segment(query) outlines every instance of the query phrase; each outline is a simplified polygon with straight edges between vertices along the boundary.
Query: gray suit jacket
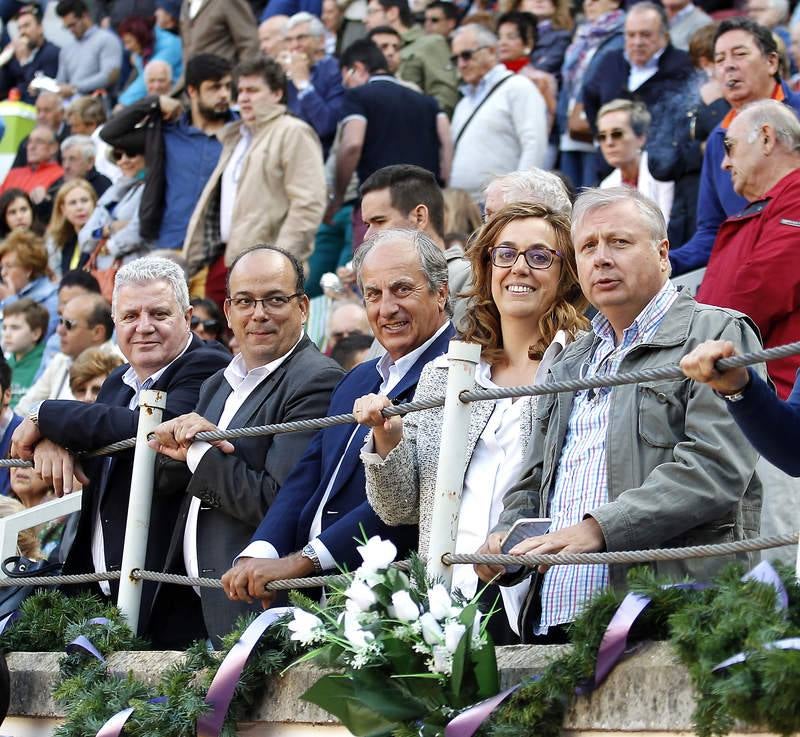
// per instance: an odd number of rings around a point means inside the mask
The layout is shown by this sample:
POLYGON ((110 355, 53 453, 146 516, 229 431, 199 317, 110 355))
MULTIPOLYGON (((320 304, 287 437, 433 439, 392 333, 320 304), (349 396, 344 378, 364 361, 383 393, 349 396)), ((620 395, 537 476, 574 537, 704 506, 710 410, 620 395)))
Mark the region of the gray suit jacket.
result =
MULTIPOLYGON (((193 496, 201 500, 197 529, 197 552, 201 576, 220 577, 230 566, 234 558, 246 546, 276 495, 280 486, 311 440, 314 432, 299 432, 235 440, 234 454, 226 454, 214 448, 206 452, 191 478, 167 558, 170 572, 184 572, 183 536, 190 503, 193 496)), ((261 425, 325 416, 332 390, 345 373, 333 360, 321 354, 305 335, 289 358, 252 392, 229 424, 229 428, 261 425)), ((201 597, 204 621, 209 636, 216 646, 218 637, 229 633, 238 616, 249 611, 260 611, 260 607, 230 602, 220 589, 201 588, 201 597)), ((202 386, 196 411, 215 423, 219 420, 231 388, 220 371, 209 378, 202 386)))

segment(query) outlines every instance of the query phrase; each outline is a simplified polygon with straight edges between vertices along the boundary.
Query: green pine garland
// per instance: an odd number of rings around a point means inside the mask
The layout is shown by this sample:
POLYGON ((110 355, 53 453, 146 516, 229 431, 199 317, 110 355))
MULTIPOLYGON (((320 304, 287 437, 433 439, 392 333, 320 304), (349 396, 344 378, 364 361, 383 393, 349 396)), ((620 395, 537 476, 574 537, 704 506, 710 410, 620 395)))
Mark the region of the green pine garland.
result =
MULTIPOLYGON (((741 582, 742 568, 732 566, 717 579, 713 587, 700 591, 664 587, 649 568, 636 569, 629 574, 629 589, 653 599, 632 629, 629 641, 668 640, 691 675, 697 695, 694 721, 699 737, 715 737, 728 733, 737 720, 787 735, 800 729, 800 651, 762 650, 761 646, 771 641, 800 635, 800 589, 790 568, 776 565, 789 595, 789 612, 776 610, 774 588, 754 581, 741 582), (755 651, 746 661, 715 675, 710 671, 716 664, 739 651, 755 651)), ((204 697, 221 660, 253 618, 242 618, 225 641, 222 653, 209 653, 203 642, 196 644, 153 685, 109 674, 106 665, 81 652, 63 657, 54 697, 67 708, 67 719, 56 731, 57 737, 93 737, 108 717, 129 706, 137 707, 124 728, 128 737, 194 737, 197 717, 207 709, 204 697), (156 696, 167 696, 166 703, 148 703, 156 696)), ((575 698, 575 688, 592 679, 599 645, 607 625, 622 600, 622 593, 607 591, 598 595, 569 630, 573 648, 548 666, 539 679, 525 684, 497 711, 481 731, 488 737, 555 737, 560 734, 566 710, 575 698)), ((23 602, 20 619, 0 635, 0 649, 35 652, 58 651, 80 634, 87 636, 104 655, 121 650, 141 650, 147 645, 130 633, 117 609, 90 595, 67 597, 58 592, 42 591, 23 602), (89 625, 89 618, 105 615, 112 623, 107 626, 89 625)), ((235 726, 262 694, 265 678, 278 672, 302 654, 282 626, 268 630, 247 662, 221 734, 234 737, 235 726)), ((413 737, 413 724, 396 737, 413 737)), ((293 603, 302 606, 305 600, 302 595, 292 595, 293 603)))

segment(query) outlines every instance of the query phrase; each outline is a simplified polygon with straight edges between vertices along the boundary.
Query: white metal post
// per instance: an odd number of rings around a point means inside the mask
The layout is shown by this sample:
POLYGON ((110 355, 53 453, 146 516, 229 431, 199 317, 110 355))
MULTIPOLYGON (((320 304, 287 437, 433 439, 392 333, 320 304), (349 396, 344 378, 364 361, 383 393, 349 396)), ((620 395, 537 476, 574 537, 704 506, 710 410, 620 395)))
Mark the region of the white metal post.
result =
POLYGON ((797 546, 796 569, 796 578, 800 583, 800 542, 799 540, 797 546))
POLYGON ((470 410, 469 404, 462 403, 459 396, 462 391, 473 389, 475 370, 480 357, 480 345, 458 341, 451 341, 447 355, 449 363, 448 378, 441 434, 441 441, 431 525, 428 558, 428 569, 430 576, 442 576, 448 589, 452 582, 452 567, 442 564, 442 555, 454 552, 457 532, 465 466, 470 410))
POLYGON ((133 632, 137 634, 142 586, 143 581, 131 579, 130 574, 133 569, 144 568, 148 538, 154 478, 156 452, 148 446, 148 435, 160 424, 166 403, 166 392, 146 390, 140 393, 139 404, 140 411, 131 483, 120 578, 118 605, 133 632))

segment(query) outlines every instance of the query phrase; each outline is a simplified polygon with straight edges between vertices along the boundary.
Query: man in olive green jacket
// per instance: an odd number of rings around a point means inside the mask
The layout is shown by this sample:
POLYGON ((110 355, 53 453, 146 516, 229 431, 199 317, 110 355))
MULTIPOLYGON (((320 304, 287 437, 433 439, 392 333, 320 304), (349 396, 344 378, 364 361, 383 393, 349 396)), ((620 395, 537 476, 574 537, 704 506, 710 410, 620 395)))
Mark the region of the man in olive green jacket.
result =
MULTIPOLYGON (((505 497, 503 515, 481 551, 498 553, 501 541, 517 518, 551 516, 550 534, 525 539, 510 551, 515 554, 571 553, 660 548, 727 542, 758 536, 762 487, 754 471, 757 455, 708 386, 685 379, 662 380, 542 397, 536 409, 534 430, 520 480, 505 497)), ((663 218, 655 203, 628 188, 586 191, 575 203, 572 226, 580 284, 597 311, 591 331, 568 346, 550 372, 552 381, 633 371, 674 363, 706 339, 731 340, 742 353, 761 347, 756 325, 741 313, 700 304, 669 282, 668 242, 663 218)), ((557 641, 591 595, 608 586, 625 586, 625 566, 540 566, 521 616, 521 633, 530 642, 539 637, 557 641)), ((732 560, 731 556, 655 563, 656 572, 673 579, 707 580, 732 560)), ((501 570, 480 565, 478 572, 486 581, 501 570)))

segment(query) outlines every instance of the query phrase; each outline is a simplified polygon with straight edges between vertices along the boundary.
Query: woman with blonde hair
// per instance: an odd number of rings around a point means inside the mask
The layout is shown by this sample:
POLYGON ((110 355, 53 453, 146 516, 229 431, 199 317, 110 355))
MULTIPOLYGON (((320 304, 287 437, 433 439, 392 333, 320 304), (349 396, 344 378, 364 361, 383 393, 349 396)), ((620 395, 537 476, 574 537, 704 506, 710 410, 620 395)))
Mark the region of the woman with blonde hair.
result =
POLYGON ((88 221, 97 203, 97 196, 93 187, 85 179, 79 178, 67 182, 60 187, 56 195, 50 221, 46 233, 46 243, 50 269, 59 278, 68 271, 79 268, 85 263, 89 254, 82 254, 78 244, 78 232, 88 221))
MULTIPOLYGON (((492 217, 466 252, 474 275, 469 308, 461 327, 463 340, 481 345, 481 357, 475 379, 478 388, 524 385, 543 381, 560 351, 588 324, 582 313, 587 303, 579 287, 568 218, 541 205, 519 203, 506 206, 492 217)), ((386 396, 368 395, 356 401, 354 411, 360 422, 373 428, 362 453, 366 474, 368 500, 380 518, 388 525, 420 524, 419 554, 425 557, 428 547, 443 415, 441 407, 385 421, 379 412, 390 403, 386 396)), ((505 493, 517 479, 533 427, 536 401, 530 397, 471 403, 464 482, 455 551, 474 553, 499 517, 505 493)), ((516 620, 526 584, 493 592, 502 596, 506 617, 493 617, 493 636, 498 644, 518 642, 516 620)), ((442 357, 427 364, 420 376, 415 401, 444 395, 447 378, 447 358, 442 357)), ((478 580, 471 566, 455 566, 452 585, 471 598, 477 591, 478 580)))
POLYGON ((116 353, 105 350, 99 347, 85 349, 73 362, 69 371, 69 378, 70 390, 76 400, 86 403, 94 403, 105 380, 112 371, 124 363, 123 358, 116 353))
POLYGON ((457 245, 464 248, 470 237, 482 224, 481 212, 477 205, 466 190, 448 187, 442 191, 444 202, 444 226, 445 242, 447 248, 457 245))

